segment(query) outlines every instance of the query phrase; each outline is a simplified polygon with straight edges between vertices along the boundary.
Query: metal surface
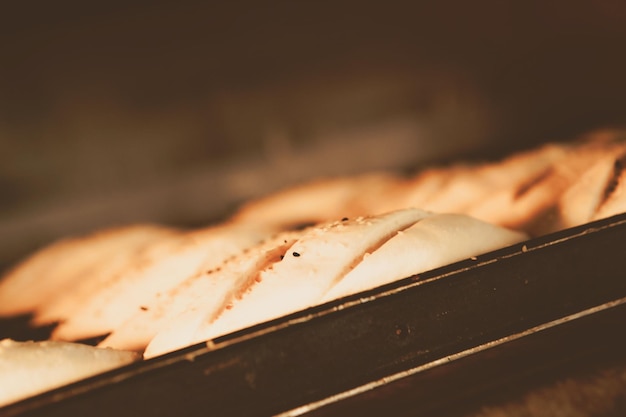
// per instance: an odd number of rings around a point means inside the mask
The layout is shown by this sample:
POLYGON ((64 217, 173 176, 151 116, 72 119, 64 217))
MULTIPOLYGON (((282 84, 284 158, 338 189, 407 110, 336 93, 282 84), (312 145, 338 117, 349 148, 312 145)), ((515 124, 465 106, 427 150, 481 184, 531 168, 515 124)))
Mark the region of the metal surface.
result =
MULTIPOLYGON (((483 366, 489 370, 493 352, 502 352, 539 335, 553 334, 578 323, 592 323, 596 318, 625 311, 620 301, 626 298, 626 285, 623 268, 626 251, 626 214, 533 240, 410 278, 361 294, 343 299, 215 340, 208 346, 203 344, 107 373, 2 409, 0 415, 16 416, 117 415, 255 415, 317 413, 324 415, 345 415, 343 406, 366 404, 389 387, 406 386, 417 379, 428 386, 427 374, 440 374, 432 382, 444 387, 447 381, 468 381, 468 371, 459 365, 478 357, 484 358, 468 368, 483 366)), ((531 364, 562 354, 565 359, 579 353, 561 348, 555 350, 536 348, 531 364)), ((419 396, 423 413, 448 405, 440 396, 419 396)), ((588 324, 577 337, 594 330, 594 326, 588 324)), ((490 389, 483 379, 483 394, 490 389)))
POLYGON ((285 413, 284 416, 306 415, 312 417, 357 415, 430 416, 569 416, 626 416, 626 338, 621 330, 626 320, 626 304, 611 303, 575 318, 513 339, 509 338, 486 349, 474 349, 472 354, 451 358, 443 364, 425 367, 418 372, 385 383, 373 389, 356 393, 340 400, 312 403, 285 413))

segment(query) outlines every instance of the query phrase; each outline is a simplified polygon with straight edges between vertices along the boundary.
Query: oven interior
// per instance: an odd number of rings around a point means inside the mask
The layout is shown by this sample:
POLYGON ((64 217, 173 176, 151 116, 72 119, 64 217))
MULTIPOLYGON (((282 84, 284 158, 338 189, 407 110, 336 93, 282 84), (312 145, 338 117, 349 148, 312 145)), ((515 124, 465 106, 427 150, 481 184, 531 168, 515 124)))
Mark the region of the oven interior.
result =
MULTIPOLYGON (((177 2, 108 1, 91 3, 63 0, 56 2, 16 2, 6 8, 0 27, 3 62, 0 68, 0 267, 4 270, 34 250, 58 238, 120 224, 146 222, 191 227, 217 222, 245 201, 310 179, 382 170, 410 172, 435 163, 490 159, 550 141, 570 141, 592 130, 623 127, 626 122, 626 7, 616 1, 440 2, 256 2, 241 0, 220 4, 188 0, 177 2)), ((216 341, 217 350, 199 346, 95 378, 8 408, 7 415, 58 415, 74 412, 166 415, 179 406, 190 416, 214 407, 222 415, 288 414, 340 415, 357 410, 364 414, 393 410, 397 415, 478 415, 487 405, 512 404, 549 385, 604 372, 621 379, 624 364, 622 332, 624 285, 621 281, 624 223, 621 216, 533 240, 525 247, 506 248, 477 263, 462 263, 434 271, 424 286, 410 278, 360 298, 347 298, 216 341), (203 401, 207 391, 217 392, 208 406, 203 401), (453 313, 432 318, 436 311, 453 313)), ((624 408, 623 384, 611 400, 614 413, 624 408)))

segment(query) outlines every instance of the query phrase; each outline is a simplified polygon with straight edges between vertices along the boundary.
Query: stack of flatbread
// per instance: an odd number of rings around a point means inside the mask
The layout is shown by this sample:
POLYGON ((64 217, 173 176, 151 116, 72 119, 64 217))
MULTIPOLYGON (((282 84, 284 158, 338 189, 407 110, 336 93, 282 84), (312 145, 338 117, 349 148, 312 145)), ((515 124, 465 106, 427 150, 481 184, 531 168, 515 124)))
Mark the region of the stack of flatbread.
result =
POLYGON ((626 181, 623 167, 626 160, 626 146, 614 133, 604 132, 574 143, 550 144, 494 162, 457 164, 423 169, 410 177, 387 172, 315 181, 247 203, 226 222, 197 230, 186 231, 151 225, 128 226, 63 240, 40 250, 10 270, 0 282, 0 316, 32 315, 32 326, 57 324, 50 338, 61 343, 100 337, 99 350, 140 352, 150 358, 320 304, 357 293, 541 235, 626 211, 626 181))

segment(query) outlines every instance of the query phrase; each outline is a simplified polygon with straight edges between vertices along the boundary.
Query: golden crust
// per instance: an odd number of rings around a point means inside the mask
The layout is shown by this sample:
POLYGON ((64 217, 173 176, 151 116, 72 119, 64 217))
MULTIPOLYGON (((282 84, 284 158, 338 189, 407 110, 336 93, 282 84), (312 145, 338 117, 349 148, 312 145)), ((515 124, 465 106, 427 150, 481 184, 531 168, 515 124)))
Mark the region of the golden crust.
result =
POLYGON ((113 257, 122 252, 132 251, 140 246, 177 234, 175 230, 159 226, 147 225, 133 225, 99 231, 87 235, 64 239, 43 248, 17 265, 0 280, 0 314, 5 316, 31 313, 40 309, 51 300, 70 289, 100 265, 107 263, 113 257))

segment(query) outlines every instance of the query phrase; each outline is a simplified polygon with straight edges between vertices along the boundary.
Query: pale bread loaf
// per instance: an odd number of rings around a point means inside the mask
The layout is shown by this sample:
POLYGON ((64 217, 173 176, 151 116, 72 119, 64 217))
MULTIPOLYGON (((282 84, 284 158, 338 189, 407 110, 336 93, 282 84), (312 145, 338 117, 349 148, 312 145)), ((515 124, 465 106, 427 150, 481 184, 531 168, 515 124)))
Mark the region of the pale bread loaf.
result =
POLYGON ((5 339, 0 342, 0 407, 62 386, 131 363, 142 358, 137 353, 110 349, 102 349, 76 343, 46 341, 42 342, 21 342, 5 339))

